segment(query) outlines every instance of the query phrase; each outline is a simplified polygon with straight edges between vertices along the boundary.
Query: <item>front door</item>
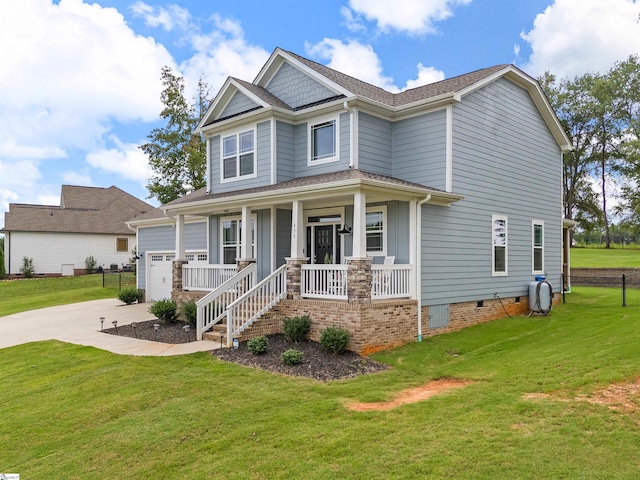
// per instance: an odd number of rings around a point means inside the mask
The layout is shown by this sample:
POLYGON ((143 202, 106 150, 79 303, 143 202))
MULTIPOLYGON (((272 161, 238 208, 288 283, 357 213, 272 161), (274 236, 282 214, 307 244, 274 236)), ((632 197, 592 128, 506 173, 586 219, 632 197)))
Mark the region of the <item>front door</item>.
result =
POLYGON ((334 263, 334 225, 325 225, 321 226, 315 226, 315 248, 314 253, 315 259, 315 263, 334 263))
POLYGON ((344 212, 340 209, 321 209, 311 211, 307 214, 306 221, 306 241, 308 254, 312 264, 340 264, 342 256, 342 248, 340 235, 338 235, 338 231, 343 222, 344 212))

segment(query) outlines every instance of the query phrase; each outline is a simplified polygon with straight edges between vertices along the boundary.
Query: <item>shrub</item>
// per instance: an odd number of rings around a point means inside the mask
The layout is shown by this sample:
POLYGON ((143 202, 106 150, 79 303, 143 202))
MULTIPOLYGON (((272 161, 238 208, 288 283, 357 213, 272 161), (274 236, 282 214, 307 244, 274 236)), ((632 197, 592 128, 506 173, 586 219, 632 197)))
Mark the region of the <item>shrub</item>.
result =
POLYGON ((163 299, 153 302, 150 307, 148 311, 160 320, 166 323, 171 323, 177 321, 178 317, 177 312, 177 305, 175 301, 170 299, 163 299))
POLYGON ((288 340, 296 343, 305 340, 309 334, 311 326, 310 316, 306 315, 305 316, 301 316, 289 318, 285 318, 283 321, 284 335, 288 340))
POLYGON ((20 269, 20 272, 27 278, 32 278, 35 271, 33 263, 33 259, 26 256, 22 258, 22 265, 20 269))
POLYGON ((95 269, 96 269, 97 263, 96 259, 91 255, 85 258, 85 265, 87 274, 90 274, 94 273, 95 269))
POLYGON ((268 340, 266 336, 259 336, 251 339, 247 342, 247 346, 249 351, 255 355, 258 355, 266 352, 268 348, 268 340))
POLYGON ((6 272, 4 264, 4 253, 1 243, 0 245, 0 279, 4 279, 6 275, 6 272))
POLYGON ((190 300, 181 303, 180 310, 181 314, 183 315, 185 319, 191 327, 196 327, 197 317, 197 306, 195 300, 190 300))
POLYGON ((320 343, 322 347, 336 354, 345 350, 350 338, 349 332, 345 329, 338 327, 327 327, 321 331, 320 338, 320 343))
POLYGON ((130 305, 136 302, 140 302, 142 298, 142 292, 134 287, 126 287, 121 290, 118 295, 118 299, 124 303, 130 305))
POLYGON ((288 349, 281 354, 281 360, 283 364, 290 366, 296 365, 301 363, 303 359, 303 352, 295 349, 288 349))

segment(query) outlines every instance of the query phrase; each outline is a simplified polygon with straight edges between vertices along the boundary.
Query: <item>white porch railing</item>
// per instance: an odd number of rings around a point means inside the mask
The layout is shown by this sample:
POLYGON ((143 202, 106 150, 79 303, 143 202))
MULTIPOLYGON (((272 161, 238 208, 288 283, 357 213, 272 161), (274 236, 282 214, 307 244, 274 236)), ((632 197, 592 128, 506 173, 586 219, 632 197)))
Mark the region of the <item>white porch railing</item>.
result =
POLYGON ((303 264, 301 267, 301 296, 307 298, 339 299, 344 300, 348 299, 347 284, 347 265, 337 264, 303 264))
POLYGON ((286 278, 287 265, 285 264, 271 274, 229 305, 227 307, 227 347, 231 346, 232 340, 285 297, 287 285, 286 278))
POLYGON ((186 264, 183 267, 183 289, 188 290, 214 290, 231 278, 237 273, 237 269, 236 265, 205 265, 199 264, 194 265, 186 264))
POLYGON ((411 275, 412 265, 388 265, 372 264, 372 282, 371 293, 372 299, 404 298, 412 296, 411 279, 411 275))
POLYGON ((236 274, 231 278, 223 283, 218 287, 196 302, 197 310, 197 339, 202 340, 203 333, 212 328, 215 324, 220 322, 226 317, 227 311, 227 307, 243 294, 251 289, 255 283, 257 267, 256 264, 252 264, 236 274))

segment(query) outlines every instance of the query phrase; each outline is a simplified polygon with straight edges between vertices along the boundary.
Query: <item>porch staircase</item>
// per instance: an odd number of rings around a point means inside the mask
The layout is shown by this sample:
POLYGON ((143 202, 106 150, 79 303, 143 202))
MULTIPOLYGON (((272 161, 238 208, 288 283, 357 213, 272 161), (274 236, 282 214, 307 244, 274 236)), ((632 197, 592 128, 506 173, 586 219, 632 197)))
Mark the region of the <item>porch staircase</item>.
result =
POLYGON ((283 265, 255 286, 256 268, 254 264, 241 271, 197 302, 197 338, 211 340, 231 347, 234 338, 239 337, 243 332, 260 318, 265 315, 282 299, 286 297, 286 265, 283 265))

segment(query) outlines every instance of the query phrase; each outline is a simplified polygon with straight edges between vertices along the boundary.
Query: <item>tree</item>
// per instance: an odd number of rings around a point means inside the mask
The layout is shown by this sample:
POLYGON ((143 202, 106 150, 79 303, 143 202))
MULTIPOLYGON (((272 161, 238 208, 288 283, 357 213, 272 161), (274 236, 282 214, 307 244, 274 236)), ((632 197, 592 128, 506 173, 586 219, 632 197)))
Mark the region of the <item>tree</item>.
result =
POLYGON ((152 129, 148 137, 149 142, 139 147, 148 157, 153 173, 147 186, 150 193, 149 198, 156 198, 164 204, 186 194, 206 186, 206 143, 200 135, 193 133, 200 119, 205 113, 209 103, 209 87, 201 78, 198 83, 196 97, 192 102, 188 102, 184 95, 184 78, 174 74, 170 67, 164 66, 161 71, 161 77, 164 88, 160 96, 164 107, 159 116, 167 121, 166 127, 152 129))
POLYGON ((4 279, 6 275, 6 271, 4 263, 4 237, 0 237, 0 279, 4 279))

